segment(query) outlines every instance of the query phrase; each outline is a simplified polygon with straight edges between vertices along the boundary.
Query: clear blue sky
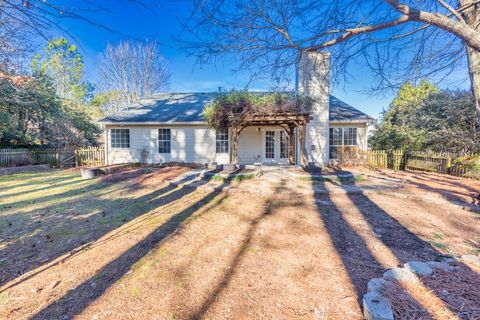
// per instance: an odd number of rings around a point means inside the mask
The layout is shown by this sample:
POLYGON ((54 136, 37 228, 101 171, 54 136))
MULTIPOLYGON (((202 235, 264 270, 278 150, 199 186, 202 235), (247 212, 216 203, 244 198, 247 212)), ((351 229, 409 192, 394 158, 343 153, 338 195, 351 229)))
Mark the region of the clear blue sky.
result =
MULTIPOLYGON (((130 5, 127 1, 123 2, 115 1, 108 3, 111 12, 97 13, 93 18, 99 23, 117 31, 113 32, 79 21, 62 21, 71 36, 66 36, 78 45, 85 61, 86 73, 86 80, 97 81, 96 62, 99 53, 104 49, 107 42, 115 42, 122 39, 132 38, 141 40, 154 39, 160 43, 162 52, 168 62, 171 78, 170 91, 184 92, 193 91, 217 91, 219 86, 229 89, 236 88, 243 88, 249 79, 248 74, 235 73, 231 71, 232 61, 218 61, 216 65, 197 65, 194 58, 186 56, 184 52, 178 48, 173 38, 181 33, 182 29, 179 20, 189 15, 189 0, 171 0, 169 1, 158 1, 156 5, 147 9, 130 5)), ((382 110, 387 107, 394 95, 391 91, 380 94, 372 95, 365 93, 370 87, 371 77, 365 69, 354 65, 348 71, 351 75, 350 81, 334 88, 332 94, 372 116, 377 118, 382 110)), ((453 80, 463 79, 466 70, 459 70, 457 74, 451 76, 453 80)), ((255 83, 249 87, 257 89, 267 89, 265 84, 255 83)), ((467 88, 469 84, 456 81, 456 86, 467 88)))

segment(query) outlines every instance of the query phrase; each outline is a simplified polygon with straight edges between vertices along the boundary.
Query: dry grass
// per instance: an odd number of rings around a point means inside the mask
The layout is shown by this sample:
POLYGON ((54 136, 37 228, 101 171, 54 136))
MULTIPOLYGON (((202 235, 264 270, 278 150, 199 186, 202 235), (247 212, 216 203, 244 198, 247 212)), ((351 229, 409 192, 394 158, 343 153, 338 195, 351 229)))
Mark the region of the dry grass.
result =
MULTIPOLYGON (((168 185, 168 181, 184 171, 178 167, 151 172, 135 173, 114 183, 79 179, 76 172, 65 171, 0 178, 0 265, 0 318, 23 319, 56 319, 76 317, 83 319, 181 319, 204 318, 214 319, 263 318, 288 319, 362 319, 360 301, 369 280, 382 274, 386 268, 411 260, 433 260, 446 251, 431 245, 431 241, 443 243, 451 254, 471 253, 476 249, 474 240, 480 232, 477 214, 439 204, 423 202, 380 192, 352 195, 347 193, 315 195, 312 190, 326 182, 283 178, 269 180, 265 177, 234 181, 187 182, 179 186, 168 185)), ((343 181, 324 185, 341 189, 343 181)), ((376 180, 368 178, 360 184, 366 186, 376 180)))
POLYGON ((383 289, 383 293, 390 299, 394 311, 395 319, 463 319, 467 320, 474 319, 480 319, 480 279, 477 273, 473 271, 464 264, 457 264, 456 270, 449 272, 438 269, 436 269, 432 275, 422 277, 419 285, 411 284, 402 286, 396 283, 390 283, 383 289), (431 294, 441 299, 429 299, 427 294, 431 294))

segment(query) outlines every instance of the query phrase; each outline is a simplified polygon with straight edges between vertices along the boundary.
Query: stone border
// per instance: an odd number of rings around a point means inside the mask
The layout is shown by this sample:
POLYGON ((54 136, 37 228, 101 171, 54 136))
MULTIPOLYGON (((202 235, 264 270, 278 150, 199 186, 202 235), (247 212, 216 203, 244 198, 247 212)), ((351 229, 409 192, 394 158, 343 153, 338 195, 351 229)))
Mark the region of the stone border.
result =
MULTIPOLYGON (((370 280, 367 285, 367 292, 363 297, 363 310, 364 318, 368 320, 394 320, 393 312, 390 300, 382 295, 381 290, 389 281, 394 281, 406 283, 415 283, 419 281, 419 276, 424 276, 432 274, 434 268, 441 269, 445 271, 455 271, 455 267, 449 264, 458 260, 447 258, 442 261, 444 262, 432 261, 427 262, 411 261, 406 263, 401 267, 392 268, 385 271, 382 278, 375 278, 370 280)), ((480 256, 474 255, 462 255, 461 260, 480 267, 480 256)))
POLYGON ((40 165, 30 165, 26 166, 10 167, 6 167, 0 168, 0 176, 5 175, 20 173, 22 173, 37 172, 50 170, 50 165, 48 164, 44 164, 40 165))

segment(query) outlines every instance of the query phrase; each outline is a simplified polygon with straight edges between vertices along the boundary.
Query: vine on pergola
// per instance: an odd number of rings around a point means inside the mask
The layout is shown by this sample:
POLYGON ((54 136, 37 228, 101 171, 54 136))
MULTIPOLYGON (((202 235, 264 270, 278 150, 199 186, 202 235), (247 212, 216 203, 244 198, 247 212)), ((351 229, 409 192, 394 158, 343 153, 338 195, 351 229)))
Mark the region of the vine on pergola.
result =
POLYGON ((253 116, 269 115, 296 114, 303 114, 310 113, 313 104, 311 98, 297 95, 290 93, 256 93, 248 92, 234 91, 219 96, 204 107, 204 115, 206 119, 208 127, 215 129, 230 127, 241 127, 248 124, 249 119, 253 116))
POLYGON ((206 119, 208 127, 214 129, 231 128, 231 133, 232 147, 230 161, 236 164, 238 151, 238 142, 240 133, 245 127, 253 125, 280 125, 286 129, 284 125, 290 127, 290 135, 293 131, 293 125, 304 124, 309 119, 309 115, 313 105, 313 101, 311 98, 297 95, 290 93, 263 93, 241 92, 234 91, 219 96, 204 107, 204 116, 206 119))

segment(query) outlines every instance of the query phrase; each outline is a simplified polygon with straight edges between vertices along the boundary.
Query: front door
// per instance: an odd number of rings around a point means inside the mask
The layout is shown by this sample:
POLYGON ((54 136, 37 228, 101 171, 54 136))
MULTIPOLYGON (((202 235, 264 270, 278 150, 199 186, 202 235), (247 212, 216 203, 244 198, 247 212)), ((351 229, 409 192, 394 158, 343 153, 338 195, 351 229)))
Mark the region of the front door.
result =
POLYGON ((288 164, 288 136, 284 130, 280 129, 281 130, 269 130, 265 131, 264 140, 264 150, 263 155, 264 163, 271 164, 288 164))

